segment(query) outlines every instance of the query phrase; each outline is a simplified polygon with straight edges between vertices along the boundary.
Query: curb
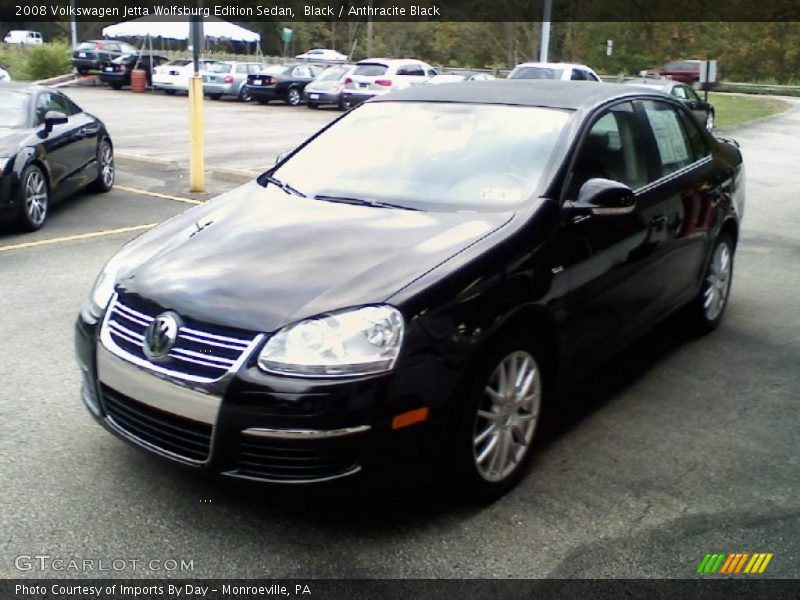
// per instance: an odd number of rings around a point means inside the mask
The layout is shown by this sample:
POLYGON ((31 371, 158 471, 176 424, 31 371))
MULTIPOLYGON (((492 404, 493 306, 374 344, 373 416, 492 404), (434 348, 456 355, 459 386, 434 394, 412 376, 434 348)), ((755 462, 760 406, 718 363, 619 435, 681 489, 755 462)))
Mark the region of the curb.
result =
MULTIPOLYGON (((123 153, 116 152, 114 161, 123 166, 127 165, 145 167, 156 167, 170 172, 184 170, 178 161, 154 158, 140 155, 123 153)), ((259 173, 251 171, 225 168, 220 167, 216 168, 212 167, 206 171, 206 175, 214 179, 234 183, 247 183, 259 175, 259 173)))

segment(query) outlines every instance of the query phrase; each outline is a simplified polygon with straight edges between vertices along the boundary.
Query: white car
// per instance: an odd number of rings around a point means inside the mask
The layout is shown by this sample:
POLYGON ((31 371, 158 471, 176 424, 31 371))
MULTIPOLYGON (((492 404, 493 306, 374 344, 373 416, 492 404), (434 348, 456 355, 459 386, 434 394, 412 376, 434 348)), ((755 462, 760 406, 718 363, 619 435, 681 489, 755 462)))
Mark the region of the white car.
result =
MULTIPOLYGON (((184 92, 188 92, 189 82, 194 73, 193 61, 188 59, 176 59, 160 66, 155 67, 152 76, 152 85, 155 90, 162 90, 169 94, 174 94, 179 91, 184 92)), ((206 69, 219 61, 208 59, 200 59, 200 64, 201 76, 206 69)))
POLYGON ((539 79, 562 80, 594 81, 599 82, 601 81, 599 77, 594 70, 585 65, 570 63, 528 62, 517 65, 509 74, 508 79, 539 79))
POLYGON ((8 44, 31 45, 39 45, 43 44, 43 38, 41 33, 37 31, 23 30, 11 30, 4 38, 4 42, 8 44))
POLYGON ((0 82, 10 82, 12 81, 11 77, 9 73, 6 69, 1 66, 0 67, 0 82))
POLYGON ((306 61, 333 62, 344 62, 348 60, 348 57, 332 49, 313 49, 294 57, 299 60, 306 61))
POLYGON ((428 64, 416 59, 367 59, 358 62, 352 73, 344 80, 343 103, 344 107, 350 108, 375 96, 387 94, 393 90, 402 89, 415 85, 422 84, 439 73, 428 64))

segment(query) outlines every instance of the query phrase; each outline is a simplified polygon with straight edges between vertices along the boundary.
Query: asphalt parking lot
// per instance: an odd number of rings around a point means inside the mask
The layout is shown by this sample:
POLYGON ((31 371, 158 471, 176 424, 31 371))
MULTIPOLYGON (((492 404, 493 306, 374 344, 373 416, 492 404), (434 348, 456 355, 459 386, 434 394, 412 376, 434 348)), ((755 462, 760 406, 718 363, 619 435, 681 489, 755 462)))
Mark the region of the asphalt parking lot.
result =
MULTIPOLYGON (((250 488, 204 479, 131 448, 95 425, 79 400, 79 376, 72 349, 72 324, 100 267, 123 243, 148 227, 234 185, 211 177, 207 195, 188 195, 182 155, 185 97, 149 97, 144 112, 136 95, 84 88, 67 93, 106 121, 120 153, 155 157, 178 164, 121 163, 117 189, 106 195, 83 194, 60 205, 42 231, 28 236, 0 229, 0 361, 3 377, 0 393, 0 577, 94 576, 289 577, 691 577, 707 552, 770 552, 775 554, 764 577, 797 577, 800 572, 800 451, 797 402, 800 397, 800 322, 797 293, 800 288, 800 205, 797 201, 797 166, 800 162, 800 103, 783 115, 736 131, 748 168, 748 205, 739 246, 731 300, 722 327, 710 336, 691 340, 674 321, 665 324, 569 394, 572 408, 561 412, 542 441, 525 480, 507 496, 488 506, 464 505, 425 489, 386 493, 360 489, 321 491, 250 488), (127 568, 119 572, 19 571, 14 558, 35 554, 66 558, 192 561, 193 570, 181 573, 127 568)), ((209 102, 206 116, 208 165, 257 171, 339 112, 209 102)))

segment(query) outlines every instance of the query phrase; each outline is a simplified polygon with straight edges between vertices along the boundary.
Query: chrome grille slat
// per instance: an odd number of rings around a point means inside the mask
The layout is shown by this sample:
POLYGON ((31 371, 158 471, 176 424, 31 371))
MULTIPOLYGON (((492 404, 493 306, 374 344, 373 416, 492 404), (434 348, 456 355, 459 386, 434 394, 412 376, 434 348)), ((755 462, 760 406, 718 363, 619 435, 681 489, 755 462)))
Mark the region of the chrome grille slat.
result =
POLYGON ((204 326, 193 322, 191 327, 184 325, 179 328, 174 346, 167 357, 154 361, 147 358, 142 347, 147 328, 162 311, 155 309, 147 309, 137 302, 134 308, 128 305, 123 296, 117 296, 111 304, 105 323, 107 336, 118 348, 108 348, 120 357, 137 362, 142 362, 152 365, 155 370, 167 370, 179 377, 198 382, 214 382, 239 366, 261 336, 253 334, 249 337, 235 337, 239 332, 228 332, 225 328, 213 327, 214 333, 205 330, 204 326))

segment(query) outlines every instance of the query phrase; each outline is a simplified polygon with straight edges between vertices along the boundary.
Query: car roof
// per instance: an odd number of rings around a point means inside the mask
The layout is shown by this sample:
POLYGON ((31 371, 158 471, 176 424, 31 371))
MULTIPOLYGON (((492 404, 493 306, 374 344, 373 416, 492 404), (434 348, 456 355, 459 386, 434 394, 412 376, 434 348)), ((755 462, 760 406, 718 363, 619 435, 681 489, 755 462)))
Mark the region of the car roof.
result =
POLYGON ((686 86, 681 82, 670 79, 644 79, 639 79, 626 81, 624 85, 636 86, 661 90, 668 90, 677 86, 686 86))
POLYGON ((517 67, 531 67, 554 68, 579 68, 584 69, 591 70, 591 68, 583 64, 576 63, 558 62, 525 62, 517 65, 517 67))
POLYGON ((399 64, 415 63, 422 64, 428 64, 418 59, 409 58, 405 59, 397 59, 375 58, 369 59, 363 59, 356 64, 382 64, 388 66, 399 64))
POLYGON ((0 92, 5 91, 12 91, 30 93, 34 93, 45 90, 52 91, 56 91, 45 87, 29 83, 21 82, 4 82, 0 87, 0 92))
MULTIPOLYGON (((373 98, 370 102, 393 101, 441 102, 530 106, 576 110, 584 108, 589 109, 614 99, 638 96, 642 95, 642 90, 638 90, 633 86, 618 84, 580 81, 536 80, 490 80, 486 81, 460 82, 426 86, 415 86, 373 98)), ((664 95, 658 91, 651 94, 664 95)))

